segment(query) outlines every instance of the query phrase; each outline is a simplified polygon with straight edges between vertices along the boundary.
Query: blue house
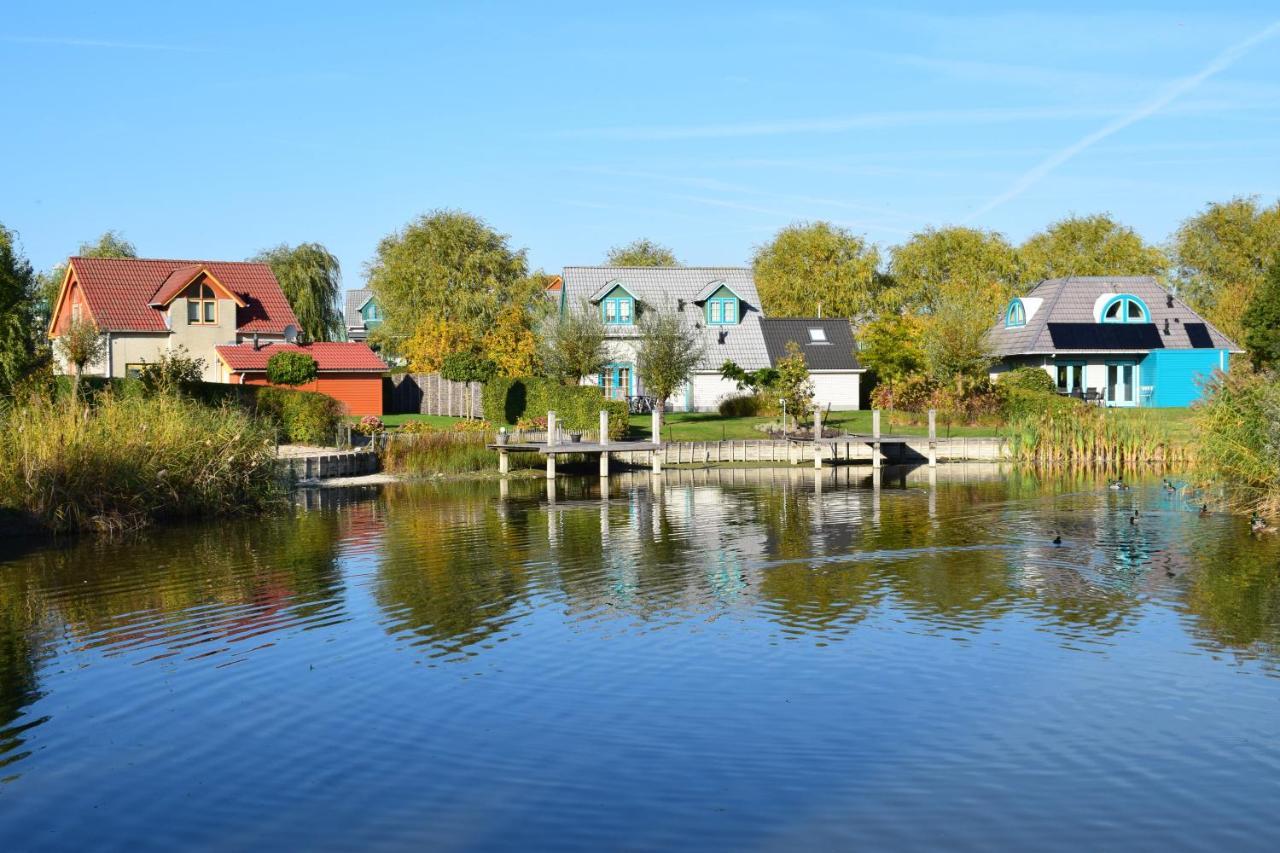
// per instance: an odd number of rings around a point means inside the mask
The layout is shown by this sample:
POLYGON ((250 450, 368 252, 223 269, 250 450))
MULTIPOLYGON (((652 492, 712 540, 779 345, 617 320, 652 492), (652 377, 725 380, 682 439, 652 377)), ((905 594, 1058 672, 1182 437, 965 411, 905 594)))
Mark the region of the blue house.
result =
POLYGON ((1027 366, 1042 367, 1053 377, 1060 393, 1081 396, 1115 407, 1185 407, 1202 397, 1202 382, 1216 370, 1227 370, 1231 355, 1243 350, 1150 276, 1133 277, 1076 277, 1046 280, 1024 296, 1012 299, 988 338, 1000 363, 992 369, 992 379, 1005 370, 1027 366))
POLYGON ((370 289, 347 290, 345 302, 345 317, 347 341, 366 341, 370 331, 378 327, 382 321, 381 311, 370 289))

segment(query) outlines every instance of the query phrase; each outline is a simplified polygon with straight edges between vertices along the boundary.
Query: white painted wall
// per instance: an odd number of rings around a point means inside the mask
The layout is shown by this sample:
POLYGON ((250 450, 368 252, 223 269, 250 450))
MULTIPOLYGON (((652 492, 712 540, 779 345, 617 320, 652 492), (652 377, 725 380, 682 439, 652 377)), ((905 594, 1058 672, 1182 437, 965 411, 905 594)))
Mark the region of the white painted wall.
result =
POLYGON ((834 411, 858 410, 860 406, 860 390, 861 374, 852 372, 834 371, 832 372, 811 372, 810 376, 815 390, 815 403, 824 408, 829 407, 834 411))

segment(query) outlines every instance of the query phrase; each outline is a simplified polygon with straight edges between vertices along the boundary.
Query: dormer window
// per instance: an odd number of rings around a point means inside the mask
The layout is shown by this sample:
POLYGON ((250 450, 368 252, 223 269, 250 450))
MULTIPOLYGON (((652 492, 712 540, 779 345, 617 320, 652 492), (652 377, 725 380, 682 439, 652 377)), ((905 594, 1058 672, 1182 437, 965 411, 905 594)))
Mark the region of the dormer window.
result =
POLYGON ((705 303, 706 320, 709 325, 736 325, 740 318, 740 307, 738 297, 726 287, 720 287, 705 303))
POLYGON ((1150 323, 1149 310, 1140 298, 1130 295, 1121 295, 1112 298, 1104 306, 1101 313, 1101 323, 1150 323))
POLYGON ((1023 303, 1019 298, 1012 301, 1007 310, 1005 324, 1006 328, 1012 328, 1025 326, 1027 321, 1026 310, 1023 303))
POLYGON ((634 298, 623 287, 617 286, 602 300, 602 315, 606 325, 630 325, 634 323, 635 307, 634 298))
POLYGON ((213 290, 207 283, 202 282, 195 285, 188 291, 187 302, 187 310, 188 324, 217 325, 217 300, 213 290))

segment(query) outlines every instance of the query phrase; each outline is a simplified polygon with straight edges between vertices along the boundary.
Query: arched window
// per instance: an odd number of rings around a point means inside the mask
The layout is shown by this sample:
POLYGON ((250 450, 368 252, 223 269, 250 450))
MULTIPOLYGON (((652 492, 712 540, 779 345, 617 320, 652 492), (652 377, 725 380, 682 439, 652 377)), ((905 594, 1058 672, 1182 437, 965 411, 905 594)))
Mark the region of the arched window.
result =
POLYGON ((1025 307, 1021 301, 1015 298, 1007 310, 1005 327, 1016 327, 1025 326, 1026 322, 1026 314, 1025 307))
POLYGON ((217 301, 213 289, 206 283, 201 282, 190 289, 187 298, 188 324, 217 324, 217 301))
POLYGON ((1136 296, 1124 294, 1112 298, 1104 305, 1101 315, 1101 323, 1150 323, 1150 314, 1144 302, 1136 296))

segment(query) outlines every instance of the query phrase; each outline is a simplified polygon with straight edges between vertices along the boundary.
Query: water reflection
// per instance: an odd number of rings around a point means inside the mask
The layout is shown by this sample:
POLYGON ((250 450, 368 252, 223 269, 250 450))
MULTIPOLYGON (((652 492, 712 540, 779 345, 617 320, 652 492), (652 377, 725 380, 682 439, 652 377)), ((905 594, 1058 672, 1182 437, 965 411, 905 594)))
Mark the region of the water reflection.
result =
POLYGON ((973 464, 931 470, 832 468, 669 470, 658 479, 645 472, 598 480, 562 480, 551 487, 539 480, 391 486, 381 491, 303 494, 299 511, 278 517, 168 529, 122 543, 82 543, 34 550, 0 565, 0 767, 20 768, 32 752, 31 738, 50 717, 49 683, 73 677, 78 667, 128 666, 223 667, 253 662, 254 653, 319 629, 338 646, 369 631, 437 667, 482 657, 501 644, 535 649, 551 625, 582 636, 633 630, 650 632, 727 620, 727 630, 821 647, 884 631, 905 631, 970 643, 1015 622, 1052 637, 1064 648, 1112 645, 1124 634, 1148 643, 1170 642, 1144 635, 1142 623, 1155 609, 1174 613, 1197 645, 1274 667, 1280 647, 1280 587, 1277 544, 1250 538, 1236 519, 1200 517, 1153 487, 1112 494, 1089 476, 1038 478, 973 464))

